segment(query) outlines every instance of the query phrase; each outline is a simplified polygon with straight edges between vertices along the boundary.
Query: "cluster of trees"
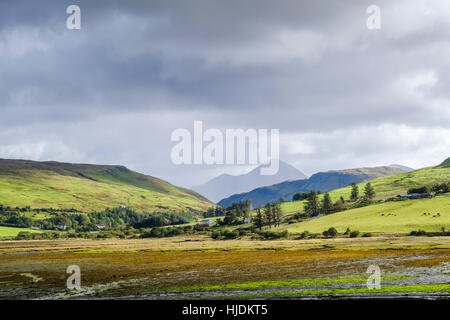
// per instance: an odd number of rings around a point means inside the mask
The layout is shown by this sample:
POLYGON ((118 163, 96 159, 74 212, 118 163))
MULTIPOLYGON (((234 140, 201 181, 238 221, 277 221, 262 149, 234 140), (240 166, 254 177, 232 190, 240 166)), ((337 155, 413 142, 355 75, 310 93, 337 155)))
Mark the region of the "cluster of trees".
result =
POLYGON ((444 225, 442 228, 441 226, 441 231, 429 232, 427 232, 424 230, 411 231, 410 235, 413 236, 450 236, 450 231, 445 229, 444 225))
POLYGON ((144 215, 140 220, 132 224, 136 229, 146 228, 159 227, 171 225, 175 225, 184 224, 190 221, 190 216, 183 212, 181 213, 156 213, 144 215))
POLYGON ((449 193, 450 191, 450 183, 439 183, 441 184, 436 184, 432 186, 431 191, 437 193, 435 194, 440 194, 449 193))
POLYGON ((263 238, 267 240, 273 240, 283 238, 287 238, 289 235, 288 231, 286 230, 280 232, 266 231, 257 230, 256 232, 255 230, 255 234, 261 238, 263 238))
POLYGON ((364 192, 362 197, 360 199, 359 193, 359 189, 357 184, 353 182, 352 184, 351 182, 351 191, 350 200, 354 202, 361 200, 365 202, 370 201, 374 198, 376 194, 374 189, 370 182, 367 183, 364 188, 364 192))
POLYGON ((414 188, 410 188, 407 190, 407 194, 413 194, 418 193, 420 194, 425 193, 429 193, 430 191, 430 190, 427 186, 423 186, 421 187, 414 188))
POLYGON ((211 207, 202 215, 206 218, 213 217, 220 217, 225 216, 226 211, 225 208, 224 208, 220 206, 215 206, 217 207, 211 207))
MULTIPOLYGON (((20 227, 27 228, 33 226, 33 219, 27 215, 29 214, 45 212, 51 215, 56 215, 66 211, 59 209, 48 208, 36 209, 32 209, 28 206, 24 207, 16 207, 4 206, 0 204, 0 225, 15 227, 20 227)), ((76 209, 68 209, 67 212, 76 212, 76 209)))
POLYGON ((25 240, 60 239, 76 238, 91 239, 102 239, 115 237, 118 238, 125 238, 128 236, 136 237, 139 231, 132 228, 132 227, 124 230, 112 230, 96 232, 62 232, 48 231, 41 233, 36 233, 25 231, 21 232, 14 238, 17 240, 25 240))
POLYGON ((407 190, 408 195, 409 194, 420 193, 428 193, 433 192, 437 195, 438 194, 450 193, 450 183, 445 182, 443 183, 434 184, 432 187, 424 186, 415 188, 411 188, 407 190))
MULTIPOLYGON (((306 199, 310 197, 312 191, 310 192, 299 192, 295 193, 293 197, 293 201, 301 201, 306 199)), ((321 194, 321 193, 320 189, 319 191, 313 191, 317 194, 321 194)))
POLYGON ((211 237, 218 240, 226 240, 235 239, 239 237, 246 236, 252 236, 253 239, 262 239, 271 240, 283 238, 288 238, 289 234, 287 230, 280 232, 276 232, 265 230, 257 230, 253 224, 252 226, 245 228, 240 228, 233 230, 216 230, 212 232, 211 237))
POLYGON ((239 230, 231 230, 225 229, 227 230, 219 230, 213 231, 211 235, 212 239, 221 240, 226 240, 235 239, 239 237, 240 235, 244 235, 239 232, 239 230))
POLYGON ((329 228, 329 229, 322 232, 323 236, 326 237, 332 238, 337 236, 338 234, 338 232, 336 228, 332 227, 329 228))
POLYGON ((5 206, 1 204, 0 205, 0 213, 11 212, 16 212, 21 213, 28 212, 41 213, 43 212, 53 214, 65 212, 77 212, 77 210, 73 208, 69 209, 57 209, 49 207, 50 208, 33 208, 33 209, 29 206, 21 207, 15 206, 17 207, 5 206))
POLYGON ((311 191, 309 196, 306 200, 304 207, 305 214, 311 217, 316 216, 320 214, 328 214, 339 211, 344 210, 345 204, 344 200, 342 198, 338 200, 334 203, 331 200, 329 193, 325 193, 321 201, 319 201, 318 193, 315 191, 311 191))
POLYGON ((100 225, 102 229, 109 230, 122 229, 131 226, 139 229, 160 226, 173 225, 186 223, 190 221, 190 214, 185 212, 169 213, 139 213, 129 208, 117 207, 119 208, 108 208, 103 211, 88 213, 78 213, 73 210, 64 211, 52 209, 42 210, 44 209, 17 208, 5 207, 0 205, 0 225, 16 227, 35 227, 45 230, 56 230, 60 226, 64 226, 64 229, 71 230, 78 232, 98 231, 100 225), (32 214, 46 211, 48 217, 43 219, 31 219, 32 214))
POLYGON ((282 221, 282 212, 280 203, 276 202, 268 203, 262 208, 258 208, 256 215, 253 220, 254 225, 260 230, 261 230, 263 226, 267 225, 271 228, 273 226, 279 226, 282 221))
MULTIPOLYGON (((326 230, 325 230, 321 233, 323 237, 328 238, 333 238, 339 235, 338 231, 335 227, 331 227, 326 230)), ((306 230, 301 233, 298 239, 312 239, 320 237, 320 233, 310 233, 310 232, 306 230)), ((356 230, 350 230, 350 228, 347 228, 343 235, 345 235, 351 238, 359 237, 360 233, 360 232, 356 230)), ((360 235, 363 237, 370 237, 373 235, 369 232, 367 232, 360 235)))
POLYGON ((225 209, 224 219, 221 221, 217 222, 224 225, 232 225, 241 224, 245 219, 249 219, 252 205, 251 200, 245 200, 233 203, 225 209))
POLYGON ((32 226, 33 222, 31 218, 23 216, 20 212, 16 211, 3 211, 0 215, 0 225, 8 226, 17 227, 27 228, 32 226))
MULTIPOLYGON (((308 193, 302 193, 302 196, 308 195, 304 206, 304 210, 306 215, 312 217, 316 216, 320 214, 324 215, 345 210, 348 208, 343 197, 340 197, 337 201, 333 203, 329 194, 330 193, 325 193, 320 202, 319 197, 320 192, 312 191, 308 193)), ((369 181, 364 188, 364 193, 362 197, 359 196, 358 184, 357 186, 355 182, 351 184, 351 192, 350 201, 354 202, 359 201, 366 203, 372 200, 375 196, 376 192, 369 181)))
MULTIPOLYGON (((294 195, 293 200, 298 201, 305 200, 304 210, 306 217, 312 217, 317 216, 320 214, 324 215, 345 210, 348 209, 346 202, 342 196, 338 200, 333 203, 328 192, 324 194, 321 200, 319 200, 319 196, 323 192, 314 190, 309 192, 299 192, 294 195)), ((369 181, 364 188, 364 194, 360 198, 358 186, 355 182, 351 184, 351 190, 350 201, 355 202, 359 201, 358 205, 366 204, 374 198, 376 194, 374 188, 369 181)))

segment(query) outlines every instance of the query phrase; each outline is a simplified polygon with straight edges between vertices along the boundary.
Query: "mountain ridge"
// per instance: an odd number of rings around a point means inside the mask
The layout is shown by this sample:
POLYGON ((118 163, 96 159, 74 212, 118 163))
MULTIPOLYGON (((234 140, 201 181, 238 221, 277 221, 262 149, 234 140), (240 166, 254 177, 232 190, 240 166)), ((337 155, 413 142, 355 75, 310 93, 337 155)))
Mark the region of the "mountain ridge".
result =
POLYGON ((318 190, 326 192, 346 186, 353 182, 358 183, 372 179, 405 172, 406 171, 388 166, 372 167, 368 167, 339 170, 332 170, 324 172, 319 172, 313 175, 308 179, 297 180, 293 181, 287 181, 272 185, 258 188, 251 191, 233 195, 218 202, 219 205, 226 207, 232 203, 243 200, 251 200, 254 207, 273 201, 278 201, 282 196, 288 201, 292 200, 293 195, 298 192, 307 192, 313 190, 318 190))
POLYGON ((282 161, 279 161, 279 170, 277 174, 272 176, 264 176, 260 175, 260 166, 249 171, 248 173, 239 175, 222 174, 201 185, 192 187, 193 190, 201 194, 210 200, 216 202, 233 194, 250 191, 258 187, 283 182, 281 181, 303 179, 308 177, 303 173, 293 166, 282 161))
POLYGON ((392 164, 388 166, 396 168, 401 169, 407 172, 412 171, 413 171, 416 169, 409 167, 399 164, 392 164))

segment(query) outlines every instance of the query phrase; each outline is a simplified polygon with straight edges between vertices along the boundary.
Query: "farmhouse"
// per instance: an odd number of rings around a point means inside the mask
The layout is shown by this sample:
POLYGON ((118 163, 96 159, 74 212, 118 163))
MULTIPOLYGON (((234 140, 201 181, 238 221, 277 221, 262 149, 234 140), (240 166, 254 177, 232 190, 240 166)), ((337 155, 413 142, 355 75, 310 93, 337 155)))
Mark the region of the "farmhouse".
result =
POLYGON ((198 224, 198 225, 203 226, 210 226, 214 224, 214 221, 212 220, 201 220, 198 224))
POLYGON ((399 195, 397 196, 401 199, 420 199, 429 198, 433 198, 434 196, 429 193, 411 193, 413 194, 403 195, 399 195))

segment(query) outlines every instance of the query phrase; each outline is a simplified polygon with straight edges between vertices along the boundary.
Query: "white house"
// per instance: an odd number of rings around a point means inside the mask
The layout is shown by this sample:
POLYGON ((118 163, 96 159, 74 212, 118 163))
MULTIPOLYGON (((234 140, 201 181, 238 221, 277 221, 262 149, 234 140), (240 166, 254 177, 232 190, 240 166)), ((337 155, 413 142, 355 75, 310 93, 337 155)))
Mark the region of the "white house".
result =
POLYGON ((209 220, 210 219, 206 220, 201 220, 198 224, 198 225, 203 226, 210 226, 214 224, 215 222, 213 220, 209 220))

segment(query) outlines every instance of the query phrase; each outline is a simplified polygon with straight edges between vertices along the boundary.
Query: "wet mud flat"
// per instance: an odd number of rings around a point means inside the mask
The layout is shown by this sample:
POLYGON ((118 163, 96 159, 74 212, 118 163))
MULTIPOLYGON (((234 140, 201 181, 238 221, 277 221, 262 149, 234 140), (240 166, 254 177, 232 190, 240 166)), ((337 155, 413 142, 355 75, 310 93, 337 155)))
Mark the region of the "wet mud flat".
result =
POLYGON ((399 298, 450 299, 450 249, 373 249, 369 250, 351 249, 315 248, 299 250, 272 249, 257 250, 250 248, 246 250, 218 250, 128 251, 78 251, 73 249, 52 251, 8 251, 0 253, 0 299, 219 299, 223 298, 244 299, 262 298, 267 299, 345 299, 358 297, 363 298, 399 298), (68 290, 65 283, 70 275, 65 272, 70 265, 78 265, 81 271, 81 290, 68 290), (369 290, 366 283, 368 276, 366 272, 369 265, 378 265, 381 271, 381 289, 369 290))

